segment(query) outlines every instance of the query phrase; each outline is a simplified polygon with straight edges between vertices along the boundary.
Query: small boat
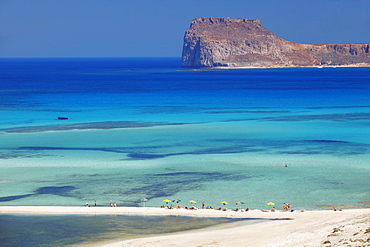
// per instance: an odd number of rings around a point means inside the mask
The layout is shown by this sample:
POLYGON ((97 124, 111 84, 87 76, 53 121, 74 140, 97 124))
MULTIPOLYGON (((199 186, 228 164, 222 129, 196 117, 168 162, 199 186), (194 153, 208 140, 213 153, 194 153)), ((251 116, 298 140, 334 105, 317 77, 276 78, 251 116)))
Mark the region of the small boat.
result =
POLYGON ((58 120, 68 120, 68 117, 58 117, 58 120))

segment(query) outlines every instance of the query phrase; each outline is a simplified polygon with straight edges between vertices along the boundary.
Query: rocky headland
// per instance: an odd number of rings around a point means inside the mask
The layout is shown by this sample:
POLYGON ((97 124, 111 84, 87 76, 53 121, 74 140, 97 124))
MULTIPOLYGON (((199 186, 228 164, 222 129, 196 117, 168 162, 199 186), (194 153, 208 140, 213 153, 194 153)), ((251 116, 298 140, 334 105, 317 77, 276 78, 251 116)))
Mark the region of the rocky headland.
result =
POLYGON ((364 44, 304 44, 292 42, 280 38, 262 26, 259 20, 220 18, 197 18, 192 21, 190 28, 185 32, 182 57, 182 66, 194 68, 205 67, 232 67, 236 68, 241 67, 267 68, 272 67, 298 67, 321 66, 347 66, 366 67, 370 66, 370 43, 364 44))

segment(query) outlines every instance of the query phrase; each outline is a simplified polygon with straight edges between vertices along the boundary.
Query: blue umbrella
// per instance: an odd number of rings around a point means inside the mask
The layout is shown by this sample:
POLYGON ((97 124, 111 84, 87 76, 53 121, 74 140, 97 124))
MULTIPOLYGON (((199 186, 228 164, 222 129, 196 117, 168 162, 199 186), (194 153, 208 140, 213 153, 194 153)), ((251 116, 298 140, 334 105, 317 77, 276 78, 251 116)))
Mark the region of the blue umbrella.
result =
POLYGON ((239 205, 239 206, 241 210, 241 205, 246 203, 242 202, 238 202, 235 204, 239 205))

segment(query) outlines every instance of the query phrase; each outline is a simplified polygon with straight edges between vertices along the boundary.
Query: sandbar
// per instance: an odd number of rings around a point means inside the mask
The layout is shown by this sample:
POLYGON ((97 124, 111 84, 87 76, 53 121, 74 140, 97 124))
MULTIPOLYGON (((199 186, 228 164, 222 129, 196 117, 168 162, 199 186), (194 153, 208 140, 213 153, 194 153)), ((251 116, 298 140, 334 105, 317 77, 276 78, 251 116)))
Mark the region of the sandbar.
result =
POLYGON ((235 218, 278 219, 255 224, 238 224, 225 228, 209 228, 188 232, 184 232, 158 236, 112 242, 98 245, 107 247, 124 246, 149 246, 153 247, 170 246, 257 246, 264 246, 268 247, 283 246, 370 246, 370 208, 338 210, 315 210, 309 211, 299 210, 291 212, 252 210, 245 212, 228 210, 224 211, 209 209, 188 210, 184 209, 173 209, 146 207, 75 207, 53 206, 0 206, 0 213, 15 214, 29 213, 36 214, 110 214, 149 215, 164 215, 204 217, 226 217, 235 218))

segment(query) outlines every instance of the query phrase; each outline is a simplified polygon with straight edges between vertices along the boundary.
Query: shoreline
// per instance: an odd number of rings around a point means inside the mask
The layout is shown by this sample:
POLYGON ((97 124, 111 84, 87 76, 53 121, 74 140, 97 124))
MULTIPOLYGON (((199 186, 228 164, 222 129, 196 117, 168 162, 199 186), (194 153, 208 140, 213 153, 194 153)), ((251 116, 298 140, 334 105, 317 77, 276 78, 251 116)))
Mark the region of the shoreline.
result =
POLYGON ((337 246, 364 246, 370 243, 370 208, 350 209, 338 211, 330 210, 318 210, 285 212, 279 211, 275 212, 258 210, 251 210, 247 212, 223 211, 208 209, 189 210, 183 209, 170 209, 143 207, 81 207, 53 206, 0 206, 0 214, 102 214, 176 216, 211 217, 245 218, 264 219, 291 219, 289 220, 273 220, 252 225, 244 224, 233 224, 221 228, 208 228, 190 231, 120 241, 119 239, 103 242, 96 246, 114 247, 123 246, 180 246, 273 246, 325 246, 325 243, 337 246))
POLYGON ((225 211, 213 209, 199 209, 195 210, 180 208, 182 209, 172 209, 156 207, 99 207, 92 206, 88 207, 82 206, 0 206, 0 214, 86 214, 127 215, 142 215, 165 216, 182 216, 205 217, 235 218, 250 218, 273 219, 285 218, 290 214, 294 214, 297 212, 283 212, 278 211, 274 212, 256 209, 247 211, 248 212, 234 211, 229 209, 225 211))
POLYGON ((210 70, 214 69, 218 70, 227 69, 272 69, 301 68, 350 68, 369 68, 370 64, 366 63, 361 63, 357 64, 339 65, 320 65, 300 66, 224 66, 204 67, 197 69, 199 70, 206 69, 210 69, 210 70))
POLYGON ((263 212, 259 210, 254 210, 244 213, 250 216, 257 217, 266 217, 270 218, 288 216, 290 220, 273 220, 261 223, 250 225, 238 225, 232 224, 221 229, 211 229, 207 228, 194 231, 181 232, 164 235, 113 242, 104 244, 98 246, 111 247, 118 247, 125 246, 136 247, 141 247, 184 246, 189 246, 193 247, 202 246, 229 246, 268 247, 327 246, 366 246, 370 245, 370 209, 351 209, 343 211, 323 210, 288 212, 263 212))

